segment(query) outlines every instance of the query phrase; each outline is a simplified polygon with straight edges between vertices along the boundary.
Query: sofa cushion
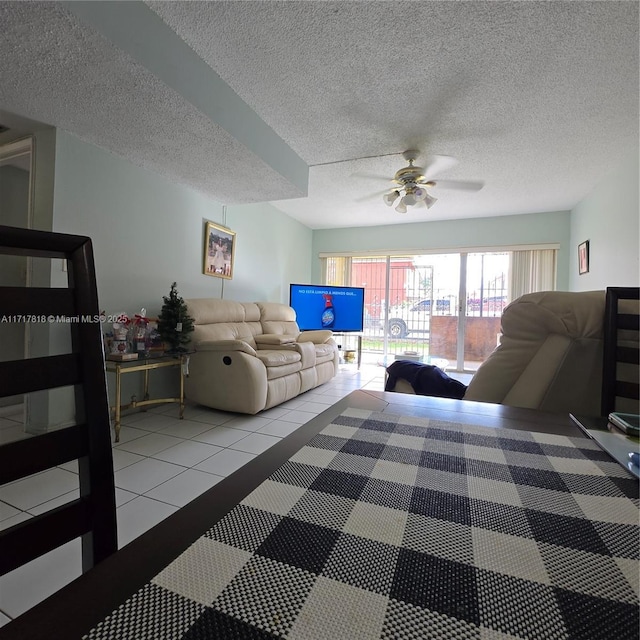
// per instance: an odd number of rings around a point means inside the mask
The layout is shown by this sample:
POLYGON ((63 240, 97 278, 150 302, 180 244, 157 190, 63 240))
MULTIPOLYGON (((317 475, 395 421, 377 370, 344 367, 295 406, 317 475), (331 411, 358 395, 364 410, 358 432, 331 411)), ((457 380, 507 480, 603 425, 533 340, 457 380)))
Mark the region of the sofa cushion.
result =
POLYGON ((288 335, 264 334, 260 334, 255 336, 256 343, 260 346, 267 345, 266 348, 269 348, 269 346, 276 346, 290 344, 294 344, 296 341, 295 336, 288 335))
POLYGON ((294 349, 263 349, 256 351, 256 355, 263 363, 268 368, 285 366, 287 365, 301 362, 301 355, 294 349))
POLYGON ((316 357, 315 344, 308 342, 303 343, 296 343, 294 346, 297 352, 301 354, 301 366, 303 370, 314 367, 316 363, 316 357))
POLYGON ((249 355, 256 356, 256 352, 245 340, 216 340, 214 341, 202 341, 195 344, 195 351, 221 351, 225 352, 236 351, 240 351, 248 354, 249 355))
POLYGON ((271 350, 262 349, 256 352, 256 356, 266 367, 267 380, 271 380, 283 377, 302 370, 302 359, 300 353, 293 349, 271 350))
POLYGON ((251 347, 256 348, 254 336, 261 332, 260 311, 255 303, 241 303, 233 301, 210 298, 203 299, 190 299, 185 301, 190 315, 194 318, 194 331, 192 335, 192 343, 198 343, 204 341, 227 340, 245 340, 251 347))
POLYGON ((328 362, 333 360, 335 355, 335 348, 333 344, 315 344, 315 354, 316 364, 324 362, 328 362))
POLYGON ((261 302, 257 302, 257 306, 260 310, 260 318, 262 326, 262 330, 263 334, 290 335, 296 336, 301 333, 296 321, 296 315, 295 310, 287 305, 279 303, 261 302))

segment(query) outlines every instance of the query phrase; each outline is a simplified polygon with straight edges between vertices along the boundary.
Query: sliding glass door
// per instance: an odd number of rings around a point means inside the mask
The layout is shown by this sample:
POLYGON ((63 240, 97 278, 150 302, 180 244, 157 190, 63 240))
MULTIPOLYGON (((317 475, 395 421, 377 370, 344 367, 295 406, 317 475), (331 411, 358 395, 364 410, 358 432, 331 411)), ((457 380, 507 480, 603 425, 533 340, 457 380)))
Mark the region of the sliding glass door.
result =
MULTIPOLYGON (((498 344, 501 312, 511 298, 509 291, 514 289, 511 274, 511 265, 525 263, 520 252, 460 252, 398 256, 332 256, 324 258, 325 284, 360 286, 365 288, 363 351, 366 360, 385 365, 398 358, 408 358, 433 363, 450 370, 474 372, 498 344)), ((538 278, 540 288, 555 289, 555 266, 554 262, 551 281, 538 278)), ((518 275, 518 287, 522 288, 522 276, 518 275)), ((526 259, 531 265, 537 260, 526 259)))

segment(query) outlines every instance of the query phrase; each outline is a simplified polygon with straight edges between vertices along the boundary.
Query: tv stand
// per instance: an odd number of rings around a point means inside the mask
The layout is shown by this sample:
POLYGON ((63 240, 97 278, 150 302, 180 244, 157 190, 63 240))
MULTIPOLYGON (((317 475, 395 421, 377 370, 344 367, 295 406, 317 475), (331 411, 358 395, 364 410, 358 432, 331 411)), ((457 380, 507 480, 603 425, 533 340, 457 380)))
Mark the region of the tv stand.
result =
POLYGON ((344 353, 355 350, 353 349, 348 348, 350 339, 353 338, 357 338, 357 347, 356 351, 357 357, 357 368, 359 369, 361 364, 362 348, 362 334, 353 332, 333 332, 333 337, 337 343, 339 352, 344 353))

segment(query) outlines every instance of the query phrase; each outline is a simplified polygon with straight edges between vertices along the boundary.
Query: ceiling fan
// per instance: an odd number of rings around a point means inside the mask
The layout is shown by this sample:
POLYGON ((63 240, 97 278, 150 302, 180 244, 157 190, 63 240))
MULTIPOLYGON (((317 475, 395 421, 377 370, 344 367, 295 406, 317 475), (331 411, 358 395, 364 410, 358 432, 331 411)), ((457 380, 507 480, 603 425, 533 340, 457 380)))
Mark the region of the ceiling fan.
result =
MULTIPOLYGON (((413 165, 420 154, 417 150, 409 149, 402 154, 408 165, 397 171, 392 180, 395 185, 391 190, 383 193, 382 198, 384 203, 391 207, 395 205, 395 210, 400 213, 406 213, 408 207, 423 204, 429 209, 438 200, 429 191, 436 187, 473 191, 478 191, 484 186, 484 182, 468 181, 434 180, 435 175, 457 164, 456 160, 449 156, 435 155, 430 157, 426 167, 413 165)), ((374 176, 378 179, 382 176, 374 176)))

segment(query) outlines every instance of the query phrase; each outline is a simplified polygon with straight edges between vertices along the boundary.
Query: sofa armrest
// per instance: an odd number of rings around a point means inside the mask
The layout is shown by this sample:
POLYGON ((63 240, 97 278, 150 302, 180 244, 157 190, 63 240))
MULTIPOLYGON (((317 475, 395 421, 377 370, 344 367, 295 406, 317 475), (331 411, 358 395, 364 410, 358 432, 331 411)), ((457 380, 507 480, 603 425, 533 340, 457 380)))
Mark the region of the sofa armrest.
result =
POLYGON ((195 346, 195 351, 240 351, 248 354, 249 355, 256 356, 256 351, 247 343, 241 340, 218 340, 214 341, 204 341, 198 342, 195 346))
POLYGON ((286 335, 270 334, 259 334, 254 337, 258 348, 272 348, 280 346, 293 345, 296 341, 296 336, 290 334, 286 335))
POLYGON ((297 342, 312 342, 316 344, 322 344, 328 342, 333 336, 333 332, 329 330, 310 330, 308 331, 304 331, 298 335, 297 342))

